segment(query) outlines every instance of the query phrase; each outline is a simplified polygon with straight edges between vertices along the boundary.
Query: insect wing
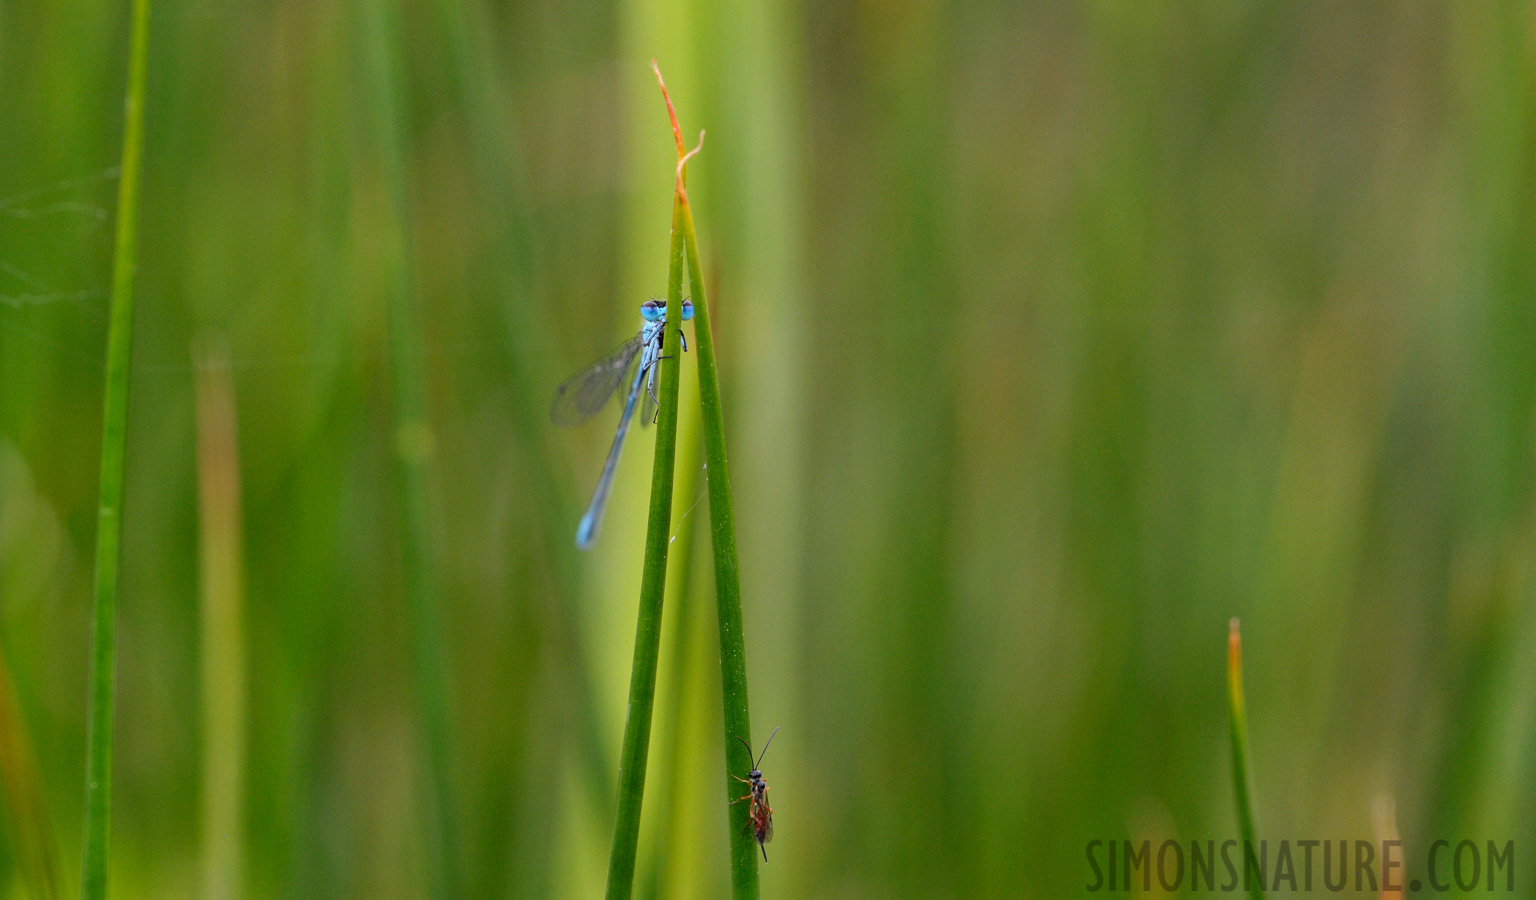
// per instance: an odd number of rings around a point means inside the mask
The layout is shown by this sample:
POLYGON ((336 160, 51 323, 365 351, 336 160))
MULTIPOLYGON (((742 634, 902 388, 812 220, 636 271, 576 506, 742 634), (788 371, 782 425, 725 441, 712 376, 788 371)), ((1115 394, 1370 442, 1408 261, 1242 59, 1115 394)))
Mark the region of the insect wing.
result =
POLYGON ((757 835, 759 842, 765 844, 772 841, 773 837, 773 825, 772 812, 765 807, 760 813, 757 824, 758 824, 757 835))
POLYGON ((625 380, 626 375, 644 343, 638 335, 607 356, 597 361, 573 376, 557 388, 550 412, 551 421, 564 428, 584 423, 597 413, 625 380))

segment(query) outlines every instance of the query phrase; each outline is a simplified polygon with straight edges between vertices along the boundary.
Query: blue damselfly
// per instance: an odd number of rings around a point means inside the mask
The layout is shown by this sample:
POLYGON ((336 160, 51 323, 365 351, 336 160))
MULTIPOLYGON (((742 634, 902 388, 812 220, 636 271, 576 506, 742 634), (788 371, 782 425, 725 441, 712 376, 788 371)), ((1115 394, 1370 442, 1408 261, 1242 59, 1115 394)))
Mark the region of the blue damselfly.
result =
MULTIPOLYGON (((638 334, 614 351, 574 375, 557 389, 550 413, 551 420, 557 425, 568 427, 582 424, 594 416, 626 381, 629 385, 614 438, 588 508, 577 529, 576 542, 579 548, 588 549, 596 540, 628 427, 643 388, 646 396, 646 407, 641 420, 648 425, 656 399, 655 388, 656 363, 661 358, 667 302, 651 299, 641 305, 641 326, 638 334), (632 379, 627 377, 637 358, 640 363, 632 379)), ((682 304, 682 320, 692 319, 693 305, 685 299, 682 304)), ((685 338, 682 349, 687 350, 685 338)))

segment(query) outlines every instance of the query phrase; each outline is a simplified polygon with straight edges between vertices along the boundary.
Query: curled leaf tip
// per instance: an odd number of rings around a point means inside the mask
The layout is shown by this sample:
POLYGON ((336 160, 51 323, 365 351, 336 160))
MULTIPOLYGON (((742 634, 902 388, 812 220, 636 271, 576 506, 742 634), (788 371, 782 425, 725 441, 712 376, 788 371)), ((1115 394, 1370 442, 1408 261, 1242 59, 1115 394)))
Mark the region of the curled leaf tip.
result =
POLYGON ((676 190, 681 203, 687 204, 687 197, 684 182, 684 173, 687 162, 702 150, 705 133, 702 129, 699 135, 699 139, 694 149, 681 155, 676 168, 676 190))

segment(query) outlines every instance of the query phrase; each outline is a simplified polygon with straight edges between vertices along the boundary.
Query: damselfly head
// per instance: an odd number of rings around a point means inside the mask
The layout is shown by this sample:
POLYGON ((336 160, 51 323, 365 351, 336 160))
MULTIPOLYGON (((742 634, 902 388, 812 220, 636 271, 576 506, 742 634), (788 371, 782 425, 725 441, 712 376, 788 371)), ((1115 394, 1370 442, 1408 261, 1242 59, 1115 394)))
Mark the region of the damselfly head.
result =
MULTIPOLYGON (((646 301, 641 305, 641 314, 643 319, 649 322, 662 321, 665 317, 667 304, 666 300, 657 300, 653 298, 646 301)), ((686 321, 692 319, 694 312, 693 305, 690 300, 685 299, 682 304, 682 320, 686 321)))

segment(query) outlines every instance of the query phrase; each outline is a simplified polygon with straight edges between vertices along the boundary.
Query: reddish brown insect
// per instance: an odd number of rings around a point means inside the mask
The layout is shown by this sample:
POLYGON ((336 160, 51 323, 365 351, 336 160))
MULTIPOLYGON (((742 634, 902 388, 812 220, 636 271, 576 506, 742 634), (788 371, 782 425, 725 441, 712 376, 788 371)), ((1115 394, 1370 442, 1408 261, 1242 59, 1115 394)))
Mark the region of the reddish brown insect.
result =
MULTIPOLYGON (((772 810, 766 799, 766 793, 769 788, 765 781, 759 768, 761 760, 778 729, 777 727, 765 744, 762 752, 753 763, 747 778, 732 775, 733 778, 750 786, 750 793, 734 800, 732 804, 751 800, 749 820, 747 824, 753 829, 754 836, 759 844, 765 863, 767 860, 765 844, 771 842, 773 834, 772 810)), ((740 736, 736 737, 748 750, 749 760, 753 759, 751 748, 740 736)))

